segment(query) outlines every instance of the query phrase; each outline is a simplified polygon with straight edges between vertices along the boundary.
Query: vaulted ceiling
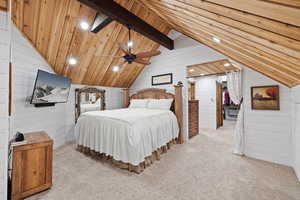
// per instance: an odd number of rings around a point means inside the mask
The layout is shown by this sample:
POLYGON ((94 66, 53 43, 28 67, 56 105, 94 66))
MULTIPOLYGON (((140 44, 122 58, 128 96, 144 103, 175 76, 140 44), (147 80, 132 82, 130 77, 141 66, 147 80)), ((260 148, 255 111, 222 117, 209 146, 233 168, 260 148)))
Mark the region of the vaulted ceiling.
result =
MULTIPOLYGON (((126 43, 128 36, 128 31, 126 27, 116 22, 111 23, 97 34, 81 30, 79 24, 81 20, 85 20, 91 23, 96 15, 96 11, 80 3, 76 0, 13 0, 12 6, 13 20, 16 25, 25 35, 53 68, 56 73, 66 76, 72 79, 72 83, 82 84, 121 87, 129 87, 134 81, 145 65, 138 64, 130 64, 123 65, 124 59, 113 59, 113 57, 105 57, 97 56, 98 54, 120 56, 124 54, 118 49, 118 43, 126 43), (67 61, 70 56, 77 58, 78 63, 75 67, 71 67, 67 61), (123 66, 117 73, 112 70, 114 66, 123 66)), ((117 0, 115 1, 141 18, 161 32, 166 34, 170 31, 170 27, 159 17, 155 13, 136 1, 132 0, 117 0)), ((134 42, 133 53, 143 52, 157 49, 159 45, 138 33, 134 32, 132 37, 134 42)))
POLYGON ((251 0, 249 1, 241 0, 142 0, 140 1, 150 8, 157 14, 166 20, 172 28, 196 40, 201 43, 214 49, 236 61, 273 79, 287 86, 291 87, 300 84, 300 1, 296 0, 251 0), (213 37, 219 39, 221 43, 213 42, 213 37))
MULTIPOLYGON (((120 4, 146 21, 165 34, 174 29, 223 54, 234 60, 283 84, 290 87, 300 84, 300 0, 253 0, 245 2, 245 0, 115 0, 120 4), (217 38, 218 43, 212 39, 217 38)), ((113 65, 120 65, 123 60, 95 56, 95 54, 112 54, 118 56, 122 54, 117 47, 117 43, 122 42, 128 37, 126 27, 114 22, 106 27, 97 34, 86 32, 79 29, 78 24, 81 19, 85 19, 91 22, 95 15, 95 11, 81 4, 76 0, 13 0, 13 19, 15 23, 50 64, 57 73, 70 77, 74 83, 121 87, 127 87, 131 85, 145 66, 137 64, 126 65, 117 72, 112 71, 113 65), (66 61, 71 55, 78 58, 79 62, 74 68, 70 67, 66 61)), ((139 52, 157 49, 159 45, 139 34, 134 33, 134 51, 139 52)))
POLYGON ((8 6, 7 4, 7 0, 0 0, 0 10, 2 10, 6 11, 8 6))

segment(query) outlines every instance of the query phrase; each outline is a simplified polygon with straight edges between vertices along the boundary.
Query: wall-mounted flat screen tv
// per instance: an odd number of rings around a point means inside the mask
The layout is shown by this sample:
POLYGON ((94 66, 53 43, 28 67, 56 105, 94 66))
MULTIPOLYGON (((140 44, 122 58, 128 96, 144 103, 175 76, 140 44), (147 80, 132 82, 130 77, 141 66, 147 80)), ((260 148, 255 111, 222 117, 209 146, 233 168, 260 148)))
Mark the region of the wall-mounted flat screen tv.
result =
POLYGON ((44 71, 40 70, 38 70, 38 71, 34 88, 33 93, 31 100, 31 104, 47 104, 60 103, 64 103, 68 101, 68 98, 71 84, 71 80, 62 76, 61 76, 44 71))

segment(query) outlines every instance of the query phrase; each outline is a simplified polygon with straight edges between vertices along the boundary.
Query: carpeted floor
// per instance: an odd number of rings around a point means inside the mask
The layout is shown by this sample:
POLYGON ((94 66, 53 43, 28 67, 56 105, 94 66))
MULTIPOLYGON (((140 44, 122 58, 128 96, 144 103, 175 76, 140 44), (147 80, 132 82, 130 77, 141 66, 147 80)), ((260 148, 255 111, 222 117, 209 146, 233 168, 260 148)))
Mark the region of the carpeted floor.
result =
POLYGON ((137 200, 222 200, 300 200, 300 185, 292 169, 287 167, 266 162, 237 156, 231 153, 232 139, 232 130, 233 122, 226 122, 225 126, 216 131, 208 131, 202 130, 201 134, 191 139, 189 144, 181 145, 177 145, 170 149, 167 154, 163 154, 161 160, 157 161, 140 175, 116 168, 108 164, 90 158, 76 151, 73 144, 67 145, 55 151, 54 162, 54 170, 53 185, 52 189, 31 197, 27 200, 137 200))

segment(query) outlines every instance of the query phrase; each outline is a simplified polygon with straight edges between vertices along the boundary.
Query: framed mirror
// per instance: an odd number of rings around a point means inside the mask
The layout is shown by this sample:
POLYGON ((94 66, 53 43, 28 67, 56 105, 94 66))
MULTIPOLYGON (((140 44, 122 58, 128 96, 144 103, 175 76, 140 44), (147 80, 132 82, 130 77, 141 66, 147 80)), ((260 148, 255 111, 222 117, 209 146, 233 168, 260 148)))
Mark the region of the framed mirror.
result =
POLYGON ((86 112, 92 111, 96 111, 105 110, 105 90, 94 88, 78 88, 76 89, 75 90, 75 123, 76 123, 80 115, 86 112))

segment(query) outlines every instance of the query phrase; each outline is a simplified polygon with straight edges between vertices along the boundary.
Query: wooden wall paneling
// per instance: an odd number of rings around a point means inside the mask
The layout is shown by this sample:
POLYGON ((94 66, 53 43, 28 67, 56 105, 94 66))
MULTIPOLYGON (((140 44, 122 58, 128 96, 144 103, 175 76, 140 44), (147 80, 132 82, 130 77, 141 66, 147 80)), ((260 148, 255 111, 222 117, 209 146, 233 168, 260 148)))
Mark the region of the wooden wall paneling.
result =
MULTIPOLYGON (((196 23, 192 23, 190 21, 192 21, 191 16, 189 21, 188 21, 189 20, 184 21, 184 23, 183 27, 187 28, 188 27, 196 27, 198 26, 194 24, 196 23), (187 25, 187 23, 191 23, 190 24, 187 25), (185 22, 187 21, 189 22, 185 22)), ((172 14, 171 15, 172 18, 177 20, 177 24, 178 26, 178 21, 183 21, 182 18, 178 18, 178 15, 172 14)), ((170 15, 169 11, 165 9, 166 10, 161 10, 165 8, 159 8, 161 13, 165 13, 165 15, 170 15)), ((212 45, 214 46, 210 46, 213 48, 217 45, 212 45)), ((169 16, 169 18, 168 18, 170 22, 172 19, 171 20, 169 16)), ((211 38, 208 38, 208 40, 211 40, 211 38)), ((211 36, 209 37, 211 37, 215 36, 213 35, 211 36)), ((225 55, 227 54, 228 56, 228 53, 225 53, 225 55)), ((199 35, 198 33, 195 35, 199 35)), ((195 39, 195 36, 191 36, 194 37, 195 39)), ((249 64, 245 64, 248 65, 249 67, 249 64)), ((156 4, 155 6, 157 6, 156 4)), ((200 31, 202 31, 201 29, 200 31)), ((199 42, 199 39, 198 40, 199 42)), ((269 76, 270 78, 270 75, 269 76)))

